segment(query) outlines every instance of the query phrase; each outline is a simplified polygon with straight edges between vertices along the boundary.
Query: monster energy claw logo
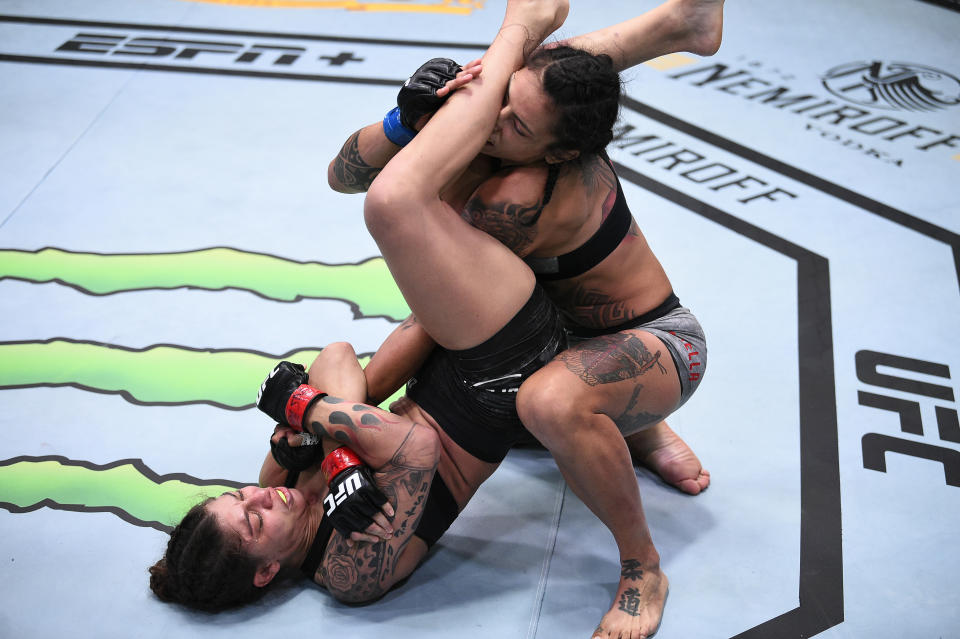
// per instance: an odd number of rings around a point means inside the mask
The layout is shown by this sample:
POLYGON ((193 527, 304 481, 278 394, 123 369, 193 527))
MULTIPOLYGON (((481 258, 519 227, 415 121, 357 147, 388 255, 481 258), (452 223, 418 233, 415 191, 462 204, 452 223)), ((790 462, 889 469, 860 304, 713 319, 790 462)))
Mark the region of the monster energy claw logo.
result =
POLYGON ((860 61, 841 65, 828 70, 822 78, 824 87, 834 95, 854 104, 884 109, 914 111, 932 111, 942 109, 960 104, 960 80, 944 71, 913 63, 875 61, 869 62, 860 61))

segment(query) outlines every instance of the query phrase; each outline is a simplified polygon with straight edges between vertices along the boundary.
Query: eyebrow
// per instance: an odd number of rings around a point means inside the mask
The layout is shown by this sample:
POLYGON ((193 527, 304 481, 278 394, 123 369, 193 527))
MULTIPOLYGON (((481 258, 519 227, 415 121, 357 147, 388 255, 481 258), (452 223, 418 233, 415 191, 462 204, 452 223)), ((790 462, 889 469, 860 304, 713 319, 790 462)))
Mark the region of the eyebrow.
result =
MULTIPOLYGON (((517 116, 515 110, 513 116, 519 124, 528 134, 532 136, 534 135, 532 131, 523 120, 522 120, 517 116)), ((514 77, 512 73, 509 79, 505 94, 506 98, 506 104, 510 104, 510 91, 512 84, 513 77, 514 77)))
MULTIPOLYGON (((244 511, 244 518, 250 533, 250 538, 253 539, 255 538, 254 531, 250 517, 249 512, 244 511)), ((225 493, 225 494, 233 497, 239 501, 243 501, 242 493, 238 492, 229 492, 225 493)))

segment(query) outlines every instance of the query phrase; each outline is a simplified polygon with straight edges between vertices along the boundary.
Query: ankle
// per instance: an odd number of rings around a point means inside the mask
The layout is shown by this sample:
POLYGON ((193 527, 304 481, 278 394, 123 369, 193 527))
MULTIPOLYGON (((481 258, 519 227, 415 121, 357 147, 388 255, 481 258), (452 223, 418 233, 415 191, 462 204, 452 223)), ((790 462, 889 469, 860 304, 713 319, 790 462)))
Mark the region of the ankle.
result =
POLYGON ((621 561, 620 582, 631 582, 642 578, 645 573, 660 573, 661 571, 659 554, 654 550, 642 555, 635 555, 628 557, 621 556, 621 561))

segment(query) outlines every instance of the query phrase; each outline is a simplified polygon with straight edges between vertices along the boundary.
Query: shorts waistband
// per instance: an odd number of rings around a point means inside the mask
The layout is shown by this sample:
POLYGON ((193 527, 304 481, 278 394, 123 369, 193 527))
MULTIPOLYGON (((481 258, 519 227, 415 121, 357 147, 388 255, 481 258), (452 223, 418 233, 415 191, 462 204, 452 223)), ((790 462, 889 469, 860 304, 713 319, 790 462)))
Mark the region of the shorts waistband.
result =
POLYGON ((616 333, 621 331, 638 327, 661 318, 681 306, 678 298, 672 290, 667 298, 658 306, 643 314, 619 325, 601 328, 592 328, 575 325, 568 328, 570 334, 582 338, 589 338, 616 333))

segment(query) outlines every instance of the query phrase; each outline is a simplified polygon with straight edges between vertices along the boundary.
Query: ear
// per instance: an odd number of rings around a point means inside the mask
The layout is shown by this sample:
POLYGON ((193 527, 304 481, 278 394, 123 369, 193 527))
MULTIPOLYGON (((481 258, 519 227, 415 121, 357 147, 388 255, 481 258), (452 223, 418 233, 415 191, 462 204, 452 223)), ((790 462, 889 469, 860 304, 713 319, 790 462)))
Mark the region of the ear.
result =
POLYGON ((256 587, 261 588, 270 583, 280 570, 280 563, 275 560, 274 561, 266 562, 260 565, 255 573, 253 582, 256 587))
POLYGON ((577 150, 559 150, 557 151, 548 151, 545 157, 546 162, 549 164, 560 164, 577 158, 581 153, 577 150))

